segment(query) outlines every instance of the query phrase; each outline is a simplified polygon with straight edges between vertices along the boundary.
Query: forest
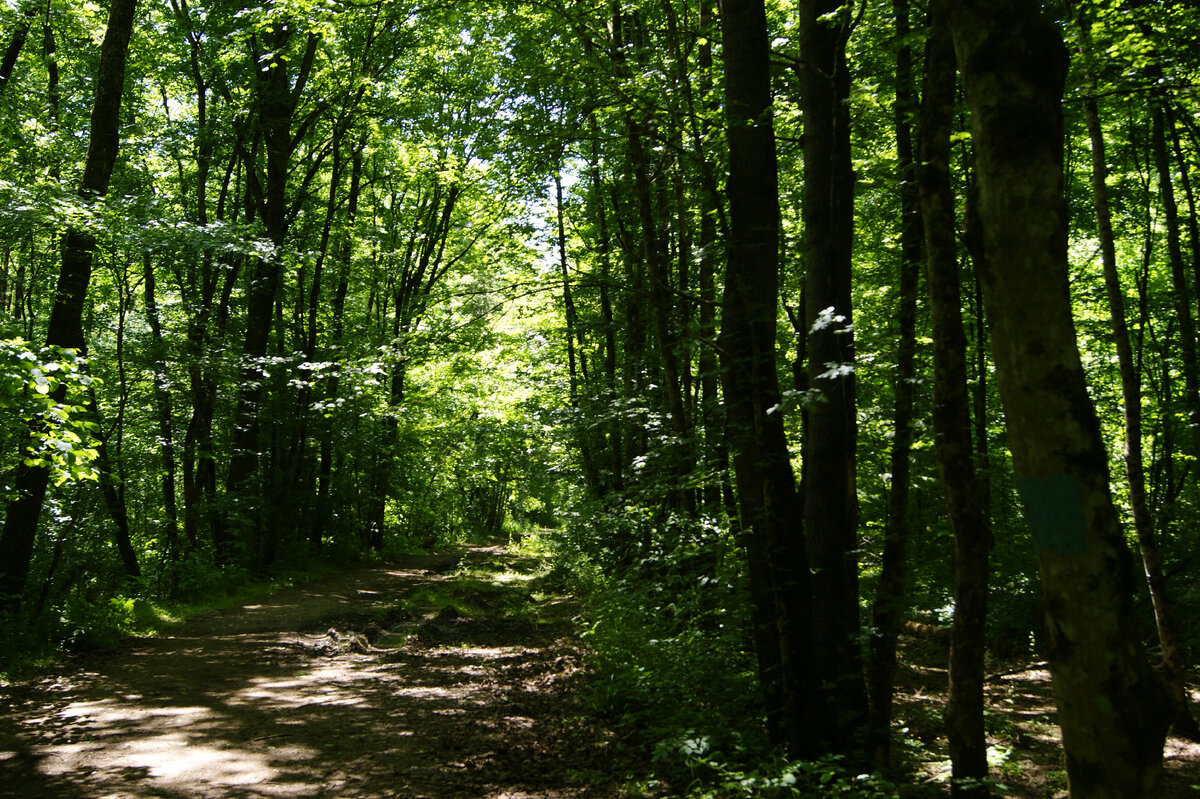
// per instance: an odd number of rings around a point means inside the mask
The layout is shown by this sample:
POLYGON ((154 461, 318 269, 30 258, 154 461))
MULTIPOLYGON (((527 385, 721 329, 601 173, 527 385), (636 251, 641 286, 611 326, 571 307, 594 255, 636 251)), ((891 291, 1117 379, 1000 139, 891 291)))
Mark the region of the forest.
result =
POLYGON ((1200 8, 1177 0, 497 0, 7 1, 0 8, 0 671, 8 679, 51 667, 55 654, 101 649, 153 627, 153 617, 295 569, 334 568, 489 541, 540 542, 553 573, 581 597, 595 708, 622 721, 681 796, 914 796, 921 724, 938 728, 948 764, 934 794, 1000 796, 1017 763, 987 685, 1034 663, 1052 676, 1057 774, 1046 785, 1074 799, 1164 797, 1164 744, 1200 740, 1194 704, 1200 609, 1192 526, 1200 516, 1200 217, 1193 183, 1200 165, 1200 8), (920 710, 902 696, 915 656, 932 649, 942 681, 920 710))

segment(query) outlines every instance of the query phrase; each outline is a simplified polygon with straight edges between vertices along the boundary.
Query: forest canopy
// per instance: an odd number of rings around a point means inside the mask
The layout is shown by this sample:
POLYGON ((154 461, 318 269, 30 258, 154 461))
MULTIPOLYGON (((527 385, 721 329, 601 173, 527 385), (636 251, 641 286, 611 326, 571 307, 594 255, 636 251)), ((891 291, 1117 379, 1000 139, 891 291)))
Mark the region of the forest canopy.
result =
POLYGON ((926 633, 951 639, 945 718, 955 795, 986 796, 999 764, 984 705, 984 678, 1011 659, 1046 661, 1054 681, 1071 797, 1159 796, 1165 735, 1198 736, 1188 688, 1200 635, 1191 533, 1200 510, 1200 367, 1197 360, 1200 12, 1186 2, 724 0, 443 2, 270 0, 261 3, 10 0, 0 6, 0 623, 4 650, 96 646, 134 628, 132 601, 197 601, 237 582, 313 561, 334 563, 535 533, 553 542, 554 564, 587 594, 602 706, 633 719, 663 758, 756 761, 843 762, 849 773, 897 773, 906 726, 894 710, 901 639, 926 633))

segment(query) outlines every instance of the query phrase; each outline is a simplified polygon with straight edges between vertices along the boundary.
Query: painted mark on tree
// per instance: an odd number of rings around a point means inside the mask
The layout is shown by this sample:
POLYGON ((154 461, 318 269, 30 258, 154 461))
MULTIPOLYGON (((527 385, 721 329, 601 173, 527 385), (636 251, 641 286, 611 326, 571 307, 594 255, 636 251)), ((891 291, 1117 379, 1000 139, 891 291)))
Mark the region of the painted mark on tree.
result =
POLYGON ((1081 487, 1077 478, 1066 473, 1045 477, 1017 477, 1017 485, 1025 506, 1027 522, 1030 526, 1035 547, 1039 550, 1048 549, 1059 555, 1078 555, 1086 549, 1086 526, 1081 487))

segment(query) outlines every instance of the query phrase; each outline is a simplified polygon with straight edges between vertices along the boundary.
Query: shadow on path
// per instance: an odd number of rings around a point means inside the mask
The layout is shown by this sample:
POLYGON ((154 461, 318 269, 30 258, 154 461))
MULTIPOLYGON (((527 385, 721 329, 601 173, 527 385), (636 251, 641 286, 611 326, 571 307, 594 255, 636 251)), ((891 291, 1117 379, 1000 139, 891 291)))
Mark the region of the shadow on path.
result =
MULTIPOLYGON (((385 617, 417 589, 454 580, 419 568, 379 567, 359 570, 279 593, 261 603, 195 620, 164 637, 140 640, 121 653, 89 659, 76 671, 0 690, 0 797, 399 797, 516 799, 618 796, 612 736, 590 718, 577 690, 584 672, 568 621, 538 621, 536 611, 521 618, 419 614, 396 626, 385 617), (363 626, 372 615, 395 629, 380 641, 400 642, 394 649, 378 649, 340 627, 363 626)), ((510 557, 495 548, 467 553, 474 559, 510 557)))

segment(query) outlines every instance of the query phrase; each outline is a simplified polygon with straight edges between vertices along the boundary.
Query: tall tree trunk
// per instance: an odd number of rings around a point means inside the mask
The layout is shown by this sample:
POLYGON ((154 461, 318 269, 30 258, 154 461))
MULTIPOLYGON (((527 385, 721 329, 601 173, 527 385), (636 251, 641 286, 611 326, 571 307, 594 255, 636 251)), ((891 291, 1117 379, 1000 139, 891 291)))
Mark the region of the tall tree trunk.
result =
POLYGON ((809 567, 802 531, 797 527, 797 496, 782 419, 776 365, 775 334, 778 305, 778 183, 770 87, 769 46, 763 0, 726 0, 723 17, 730 168, 728 187, 731 223, 719 349, 730 447, 736 475, 742 538, 748 562, 759 673, 771 736, 799 757, 815 755, 820 730, 810 721, 817 716, 816 677, 811 659, 812 627, 809 567))
POLYGON ((1151 144, 1158 181, 1158 192, 1162 202, 1163 220, 1166 230, 1167 251, 1173 289, 1176 321, 1178 327, 1181 361, 1185 391, 1184 401, 1188 416, 1188 425, 1191 436, 1191 456, 1200 459, 1200 358, 1197 354, 1196 326, 1190 299, 1193 295, 1185 268, 1181 238, 1181 230, 1170 161, 1166 129, 1168 125, 1164 99, 1160 99, 1151 108, 1151 144))
POLYGON ((1042 584, 1047 650, 1066 753, 1072 799, 1159 797, 1163 746, 1169 716, 1163 687, 1146 663, 1133 614, 1131 561, 1110 495, 1106 452, 1078 353, 1067 278, 1067 222, 1063 188, 1062 93, 1067 63, 1061 37, 1032 0, 961 0, 940 6, 947 13, 971 111, 984 261, 984 286, 1000 393, 1004 406, 1016 478, 1037 552, 1042 584))
POLYGON ((36 15, 36 6, 31 2, 26 4, 23 16, 18 22, 0 60, 0 95, 3 94, 9 83, 17 61, 27 39, 32 22, 36 15))
MULTIPOLYGON (((587 375, 583 363, 583 337, 571 286, 567 250, 563 189, 561 169, 555 171, 556 213, 560 273, 562 280, 562 294, 566 327, 565 334, 568 356, 569 400, 573 409, 578 412, 582 394, 586 391, 587 375)), ((590 493, 594 496, 601 496, 604 491, 596 450, 591 444, 592 436, 587 424, 577 414, 575 420, 576 432, 584 474, 590 493)))
MULTIPOLYGON (((356 145, 352 158, 351 176, 344 229, 339 236, 338 259, 338 275, 331 309, 330 358, 337 365, 332 371, 326 396, 327 400, 338 398, 340 384, 340 368, 345 321, 345 306, 349 288, 349 278, 353 257, 354 226, 357 218, 359 197, 362 183, 362 163, 366 140, 364 136, 356 145)), ((317 505, 317 519, 311 534, 311 542, 320 547, 333 515, 333 450, 334 426, 328 419, 322 430, 318 472, 317 505)))
MULTIPOLYGON (((233 450, 228 467, 227 491, 238 505, 238 510, 259 532, 253 559, 258 566, 268 566, 275 558, 275 544, 267 516, 267 497, 250 485, 261 461, 259 444, 265 376, 262 361, 267 352, 273 314, 282 279, 282 252, 288 225, 286 210, 289 165, 295 146, 291 128, 294 115, 312 67, 318 38, 310 34, 293 82, 288 61, 276 55, 287 49, 293 28, 280 23, 262 35, 271 37, 266 50, 260 52, 256 35, 254 42, 254 64, 258 78, 255 90, 266 153, 265 181, 260 181, 256 162, 250 153, 245 156, 247 175, 268 236, 275 248, 274 254, 257 259, 247 298, 246 324, 242 352, 242 373, 234 414, 233 450)), ((218 555, 228 560, 232 553, 227 549, 218 555)))
MULTIPOLYGON (((956 796, 986 796, 987 761, 984 722, 984 659, 990 530, 972 458, 972 433, 967 373, 967 344, 962 323, 962 305, 955 230, 955 200, 950 179, 951 132, 955 94, 954 51, 941 9, 937 9, 927 41, 925 85, 921 114, 920 187, 925 233, 934 359, 934 396, 933 417, 936 453, 954 545, 954 609, 949 670, 949 693, 945 715, 952 766, 952 794, 956 796)), ((984 264, 977 258, 976 269, 984 269, 984 264)))
POLYGON ((807 405, 802 479, 804 526, 813 573, 814 658, 821 683, 827 687, 824 712, 834 752, 849 754, 862 744, 867 712, 859 639, 858 551, 856 469, 856 409, 851 300, 851 263, 854 177, 851 165, 849 129, 849 76, 845 60, 849 8, 836 0, 807 0, 799 5, 799 50, 804 54, 800 90, 804 127, 805 326, 808 330, 806 361, 810 391, 819 397, 807 405))
POLYGON ((897 639, 906 589, 913 398, 913 381, 915 372, 916 312, 922 242, 922 226, 910 121, 918 106, 913 88, 912 49, 910 42, 909 0, 894 0, 893 7, 899 47, 895 74, 896 94, 894 112, 901 208, 898 310, 899 327, 892 449, 890 459, 891 476, 881 571, 872 613, 872 636, 868 675, 871 713, 869 722, 873 760, 877 768, 887 769, 890 759, 891 726, 897 639))
POLYGON ((148 253, 144 258, 144 269, 143 280, 146 320, 151 332, 152 341, 154 396, 154 403, 158 426, 158 436, 162 453, 162 487, 165 519, 163 524, 164 556, 168 560, 178 557, 178 513, 176 501, 176 455, 169 380, 166 359, 166 350, 156 296, 156 279, 151 259, 148 253))
MULTIPOLYGON (((90 127, 89 145, 79 189, 80 195, 87 200, 106 192, 118 153, 120 112, 128 49, 137 0, 113 0, 101 49, 90 127)), ((17 612, 29 570, 38 521, 45 495, 49 474, 47 466, 27 465, 22 459, 17 468, 14 482, 18 496, 7 506, 4 528, 0 536, 0 614, 17 612)), ((83 327, 83 313, 96 239, 86 230, 72 228, 66 232, 62 247, 62 263, 47 332, 47 344, 87 352, 83 327)), ((56 392, 56 399, 62 401, 66 388, 64 384, 56 392)), ((28 448, 30 441, 21 441, 21 453, 28 448)))
MULTIPOLYGON (((604 377, 603 388, 603 401, 610 406, 618 398, 617 355, 617 335, 611 291, 613 272, 611 254, 612 245, 600 166, 599 137, 594 116, 590 120, 592 131, 592 150, 590 166, 592 202, 597 226, 597 252, 601 269, 599 292, 604 339, 602 360, 604 377)), ((601 473, 603 490, 619 490, 624 484, 622 446, 622 424, 618 416, 606 425, 606 455, 601 473)))
POLYGON ((690 470, 689 460, 684 453, 690 432, 681 384, 674 316, 674 303, 657 231, 647 159, 642 140, 642 127, 631 118, 628 133, 629 147, 635 182, 635 197, 638 210, 642 261, 645 265, 649 284, 649 303, 655 343, 662 372, 662 384, 671 429, 678 440, 673 453, 675 477, 678 482, 672 492, 674 502, 685 514, 694 515, 694 493, 685 488, 690 470))
POLYGON ((98 431, 95 435, 97 455, 96 462, 102 498, 114 526, 113 541, 117 547, 123 570, 128 577, 141 577, 141 569, 131 540, 126 499, 122 480, 116 469, 116 465, 108 445, 108 437, 104 432, 104 421, 100 414, 99 404, 94 389, 89 387, 87 406, 89 414, 94 418, 98 431))

